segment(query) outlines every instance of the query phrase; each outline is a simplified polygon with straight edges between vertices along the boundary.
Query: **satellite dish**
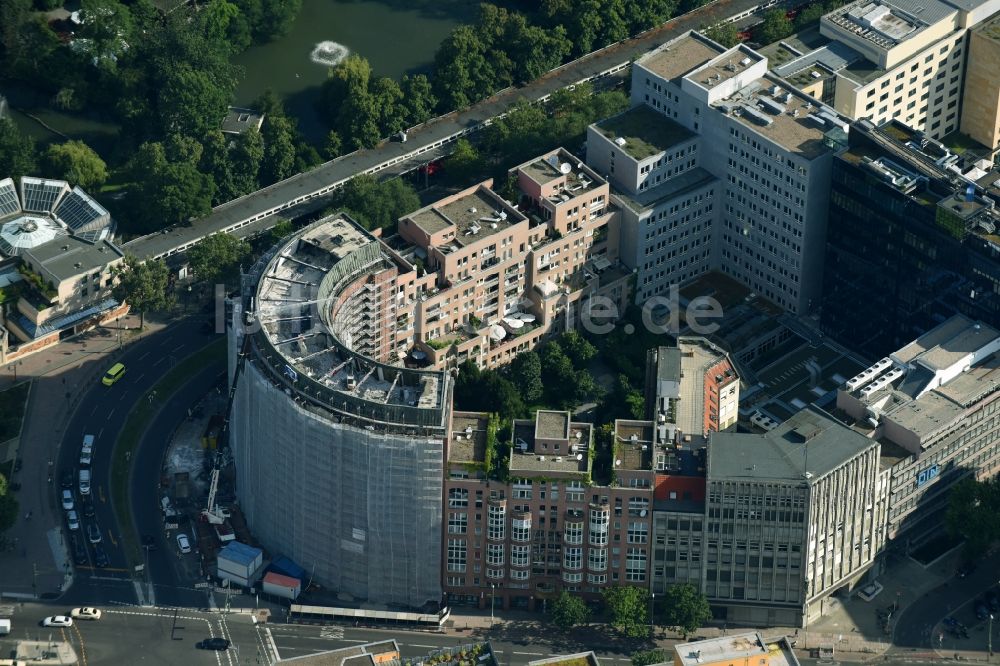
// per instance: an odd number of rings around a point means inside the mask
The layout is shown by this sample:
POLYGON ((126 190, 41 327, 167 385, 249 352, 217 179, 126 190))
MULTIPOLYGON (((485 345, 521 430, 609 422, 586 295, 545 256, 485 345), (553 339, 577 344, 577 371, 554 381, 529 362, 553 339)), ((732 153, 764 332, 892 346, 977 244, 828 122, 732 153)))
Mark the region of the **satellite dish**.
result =
POLYGON ((582 453, 578 453, 576 457, 577 461, 582 461, 583 459, 583 455, 582 453))
POLYGON ((642 509, 640 512, 640 517, 646 517, 647 513, 647 511, 646 509, 642 509))
POLYGON ((559 165, 559 169, 562 174, 569 174, 572 170, 572 166, 568 163, 564 162, 559 165))
POLYGON ((620 459, 616 459, 618 460, 615 460, 615 466, 620 466, 622 462, 620 459))

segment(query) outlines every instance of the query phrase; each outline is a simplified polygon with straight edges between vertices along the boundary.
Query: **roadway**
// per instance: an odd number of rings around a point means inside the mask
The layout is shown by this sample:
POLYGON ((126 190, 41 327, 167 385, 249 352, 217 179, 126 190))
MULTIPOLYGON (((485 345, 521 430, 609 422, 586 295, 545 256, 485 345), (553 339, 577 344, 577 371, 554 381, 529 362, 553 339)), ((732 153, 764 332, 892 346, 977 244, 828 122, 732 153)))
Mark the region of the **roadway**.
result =
POLYGON ((191 225, 174 227, 130 241, 124 245, 125 251, 142 259, 160 257, 185 249, 205 236, 255 222, 263 222, 266 229, 277 218, 274 214, 318 196, 327 195, 342 183, 361 173, 373 173, 414 160, 425 162, 443 154, 440 148, 458 136, 478 130, 497 117, 504 115, 521 99, 540 100, 565 87, 596 78, 624 66, 661 44, 692 30, 740 16, 762 4, 762 0, 717 0, 638 36, 609 46, 551 71, 536 80, 521 87, 507 89, 462 111, 449 113, 409 130, 407 143, 385 142, 373 149, 357 151, 217 207, 207 216, 195 221, 191 225))
MULTIPOLYGON (((98 603, 113 601, 134 602, 136 594, 121 541, 121 530, 112 502, 109 476, 113 448, 118 435, 138 400, 157 383, 173 364, 204 347, 214 338, 200 332, 201 319, 190 318, 181 320, 143 340, 131 344, 116 360, 125 364, 127 372, 114 386, 106 387, 98 383, 86 393, 69 422, 57 457, 57 472, 51 491, 61 496, 60 482, 66 474, 73 477, 73 490, 82 528, 72 533, 63 525, 64 534, 82 541, 86 549, 86 563, 75 565, 74 587, 62 598, 98 603), (79 513, 81 499, 78 484, 79 456, 82 439, 87 433, 96 436, 91 467, 93 477, 90 497, 95 515, 90 519, 79 513), (91 544, 86 531, 92 524, 101 536, 100 544, 91 544), (98 567, 95 560, 98 546, 107 554, 107 567, 98 567)), ((160 467, 159 462, 148 471, 158 476, 160 467)), ((143 526, 149 524, 147 512, 142 511, 143 526)), ((172 410, 169 417, 177 418, 172 410)))

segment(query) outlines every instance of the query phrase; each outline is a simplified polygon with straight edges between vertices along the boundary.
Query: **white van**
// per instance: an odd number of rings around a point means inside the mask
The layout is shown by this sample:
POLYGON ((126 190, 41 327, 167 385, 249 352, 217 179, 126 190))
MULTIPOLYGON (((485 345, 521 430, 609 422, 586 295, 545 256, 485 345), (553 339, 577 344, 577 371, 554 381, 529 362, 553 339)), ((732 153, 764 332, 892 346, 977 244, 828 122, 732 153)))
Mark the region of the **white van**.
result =
POLYGON ((0 636, 10 634, 11 630, 11 619, 0 619, 0 636))
POLYGON ((91 473, 89 469, 81 469, 79 472, 79 490, 82 495, 89 495, 91 491, 91 473))
POLYGON ((95 439, 94 435, 84 435, 80 458, 80 465, 90 465, 92 460, 92 456, 95 439))

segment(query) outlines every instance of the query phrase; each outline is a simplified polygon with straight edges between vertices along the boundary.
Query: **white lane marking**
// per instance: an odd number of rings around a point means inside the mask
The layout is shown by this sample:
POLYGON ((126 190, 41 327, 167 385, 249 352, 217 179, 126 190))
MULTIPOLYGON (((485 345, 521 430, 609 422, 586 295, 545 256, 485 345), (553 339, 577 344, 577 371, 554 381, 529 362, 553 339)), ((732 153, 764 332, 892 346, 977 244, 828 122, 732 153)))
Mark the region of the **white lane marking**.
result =
POLYGON ((524 652, 514 651, 513 654, 522 655, 538 656, 542 656, 544 654, 542 653, 528 652, 524 652))
POLYGON ((137 357, 136 361, 140 361, 148 356, 151 353, 148 351, 144 353, 141 356, 137 357))
POLYGON ((108 420, 110 420, 115 411, 115 409, 113 408, 108 412, 107 419, 108 420))
POLYGON ((145 375, 145 373, 142 374, 140 374, 137 378, 136 376, 135 380, 137 383, 142 380, 142 379, 145 375))

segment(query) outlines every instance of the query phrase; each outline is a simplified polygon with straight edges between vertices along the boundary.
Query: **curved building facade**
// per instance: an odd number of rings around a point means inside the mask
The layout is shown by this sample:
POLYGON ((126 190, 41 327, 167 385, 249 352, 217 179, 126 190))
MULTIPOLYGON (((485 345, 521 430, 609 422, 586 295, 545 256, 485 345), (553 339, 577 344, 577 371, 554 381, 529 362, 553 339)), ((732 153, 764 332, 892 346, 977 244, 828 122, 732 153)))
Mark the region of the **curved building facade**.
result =
POLYGON ((273 555, 283 554, 298 562, 323 586, 368 602, 417 607, 440 600, 441 508, 444 440, 450 411, 450 380, 446 373, 406 368, 379 362, 388 343, 383 332, 396 318, 399 276, 413 269, 350 218, 339 215, 320 220, 284 241, 245 276, 241 302, 234 304, 230 341, 230 376, 235 385, 229 436, 237 473, 237 496, 252 532, 273 555))

